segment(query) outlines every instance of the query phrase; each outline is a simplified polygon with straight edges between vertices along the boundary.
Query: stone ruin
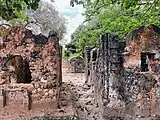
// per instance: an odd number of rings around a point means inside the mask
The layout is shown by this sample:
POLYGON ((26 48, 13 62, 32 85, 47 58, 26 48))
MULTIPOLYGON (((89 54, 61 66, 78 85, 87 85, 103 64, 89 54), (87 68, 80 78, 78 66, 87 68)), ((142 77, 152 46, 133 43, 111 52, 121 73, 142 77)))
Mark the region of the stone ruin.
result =
MULTIPOLYGON (((94 66, 90 64, 94 64, 95 59, 94 60, 94 61, 90 59, 93 59, 93 56, 95 58, 97 58, 97 57, 96 53, 94 55, 94 56, 90 54, 91 53, 91 49, 93 51, 92 49, 95 47, 92 46, 86 46, 85 49, 85 71, 86 79, 86 83, 89 84, 88 81, 89 83, 88 79, 92 79, 89 77, 92 77, 90 69, 91 70, 92 70, 91 66, 92 67, 94 66), (93 62, 90 62, 91 61, 93 62), (91 56, 92 56, 92 57, 91 57, 91 56)), ((95 52, 98 52, 96 50, 95 50, 95 52)), ((92 53, 93 55, 93 52, 92 53)), ((90 84, 91 84, 91 83, 90 82, 90 84)))
POLYGON ((1 32, 4 32, 0 38, 0 115, 4 116, 8 116, 16 114, 21 115, 19 114, 26 115, 37 114, 43 111, 51 111, 58 103, 56 102, 58 98, 59 94, 59 88, 62 84, 61 63, 61 51, 58 38, 55 34, 50 32, 50 35, 47 37, 41 34, 37 35, 32 34, 32 31, 25 28, 13 26, 7 27, 1 26, 1 32))
POLYGON ((69 71, 72 73, 83 73, 85 70, 84 60, 82 56, 75 56, 73 57, 68 60, 69 62, 69 71))
POLYGON ((87 47, 85 51, 86 67, 86 84, 91 86, 92 90, 94 94, 95 102, 100 110, 100 112, 104 119, 124 119, 122 120, 138 119, 142 118, 147 119, 148 117, 152 118, 160 116, 160 55, 160 28, 154 25, 147 26, 143 26, 139 28, 134 30, 127 36, 125 41, 120 41, 117 36, 109 34, 102 35, 99 44, 99 48, 87 47))

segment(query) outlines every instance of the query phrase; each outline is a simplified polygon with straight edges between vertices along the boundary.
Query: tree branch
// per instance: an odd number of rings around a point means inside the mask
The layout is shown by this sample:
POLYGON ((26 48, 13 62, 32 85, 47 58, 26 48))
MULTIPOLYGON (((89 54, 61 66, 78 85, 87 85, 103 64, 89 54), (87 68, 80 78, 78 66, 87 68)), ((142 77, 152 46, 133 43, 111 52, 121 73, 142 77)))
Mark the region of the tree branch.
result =
POLYGON ((10 27, 12 27, 12 25, 4 23, 2 24, 0 24, 0 27, 4 25, 10 27))

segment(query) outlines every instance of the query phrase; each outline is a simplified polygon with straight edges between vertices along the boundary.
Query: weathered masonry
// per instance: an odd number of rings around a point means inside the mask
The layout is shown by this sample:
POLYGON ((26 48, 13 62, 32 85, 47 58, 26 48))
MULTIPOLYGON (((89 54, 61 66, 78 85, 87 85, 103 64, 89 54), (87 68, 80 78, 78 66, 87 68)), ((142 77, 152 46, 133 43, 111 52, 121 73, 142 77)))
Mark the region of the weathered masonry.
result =
POLYGON ((59 96, 59 89, 62 83, 61 70, 61 48, 59 44, 59 40, 55 33, 51 31, 48 37, 41 35, 43 34, 35 35, 31 33, 33 32, 25 28, 12 26, 13 27, 5 27, 1 26, 1 32, 4 32, 0 38, 0 115, 7 116, 11 115, 15 116, 19 114, 26 115, 37 114, 44 111, 52 111, 57 106, 56 102, 59 96), (56 96, 57 93, 57 98, 56 96))
POLYGON ((126 120, 140 118, 154 117, 160 115, 160 86, 160 30, 157 26, 149 25, 148 27, 144 26, 134 30, 127 36, 125 41, 121 42, 118 37, 107 33, 107 34, 101 36, 99 48, 90 49, 89 51, 90 55, 86 56, 86 60, 90 62, 86 62, 86 69, 87 70, 86 77, 87 75, 86 83, 92 86, 96 103, 100 110, 102 115, 105 119, 116 118, 120 118, 126 120), (89 74, 87 73, 89 69, 89 74))
POLYGON ((89 60, 93 58, 90 56, 90 54, 91 50, 95 47, 90 46, 86 46, 85 49, 85 69, 86 81, 87 85, 89 81, 87 80, 91 78, 88 77, 91 77, 91 71, 89 70, 91 70, 90 66, 92 65, 89 65, 93 63, 94 62, 91 60, 89 60), (92 63, 89 62, 92 61, 92 63))
POLYGON ((69 71, 73 73, 83 73, 84 71, 84 66, 85 68, 84 62, 84 58, 81 56, 75 56, 73 57, 68 60, 69 62, 69 71))
POLYGON ((153 25, 151 25, 147 27, 141 27, 138 29, 133 30, 131 33, 130 32, 126 38, 126 45, 124 55, 125 60, 124 65, 126 68, 130 69, 134 69, 137 71, 145 72, 149 72, 160 73, 160 69, 158 69, 160 64, 159 65, 160 57, 160 37, 159 32, 160 34, 160 29, 157 27, 153 25))

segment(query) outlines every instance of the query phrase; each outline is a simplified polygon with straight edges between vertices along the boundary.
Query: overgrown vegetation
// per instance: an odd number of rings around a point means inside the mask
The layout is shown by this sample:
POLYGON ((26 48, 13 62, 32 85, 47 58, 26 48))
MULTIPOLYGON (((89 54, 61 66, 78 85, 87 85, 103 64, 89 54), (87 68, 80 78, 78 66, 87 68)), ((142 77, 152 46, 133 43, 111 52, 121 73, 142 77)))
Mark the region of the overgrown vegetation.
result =
MULTIPOLYGON (((84 51, 84 47, 87 46, 97 46, 98 44, 99 39, 100 35, 108 32, 114 34, 118 35, 121 40, 123 40, 128 33, 134 29, 144 25, 153 24, 157 25, 158 27, 160 24, 160 1, 158 0, 151 1, 151 0, 140 2, 140 0, 122 0, 124 1, 118 0, 86 0, 82 2, 77 4, 83 4, 85 8, 85 14, 84 12, 85 18, 86 18, 84 23, 80 25, 72 35, 71 38, 72 39, 70 44, 76 45, 78 54, 82 54, 84 51)), ((72 5, 76 1, 72 0, 71 0, 72 5)))
POLYGON ((32 21, 34 22, 31 24, 30 25, 35 32, 36 33, 38 33, 38 30, 45 35, 48 36, 48 33, 51 31, 55 31, 57 34, 60 40, 62 40, 62 37, 63 39, 65 32, 66 34, 66 20, 57 10, 55 6, 53 6, 53 4, 41 0, 39 3, 38 9, 36 10, 27 10, 27 14, 29 17, 31 22, 32 21))
POLYGON ((40 0, 0 0, 0 17, 1 17, 6 20, 11 20, 15 19, 20 18, 27 20, 28 19, 26 15, 24 13, 26 9, 31 9, 35 10, 39 7, 38 6, 40 0))
MULTIPOLYGON (((64 36, 64 35, 66 32, 66 19, 61 15, 60 15, 59 11, 57 11, 55 6, 51 3, 43 0, 0 0, 0 20, 1 24, 5 24, 8 23, 12 25, 24 26, 27 25, 26 27, 36 34, 42 33, 44 35, 48 36, 48 33, 51 31, 55 31, 61 41, 64 36)), ((1 34, 2 34, 1 30, 0 33, 1 34)), ((54 2, 53 0, 52 2, 54 2)))

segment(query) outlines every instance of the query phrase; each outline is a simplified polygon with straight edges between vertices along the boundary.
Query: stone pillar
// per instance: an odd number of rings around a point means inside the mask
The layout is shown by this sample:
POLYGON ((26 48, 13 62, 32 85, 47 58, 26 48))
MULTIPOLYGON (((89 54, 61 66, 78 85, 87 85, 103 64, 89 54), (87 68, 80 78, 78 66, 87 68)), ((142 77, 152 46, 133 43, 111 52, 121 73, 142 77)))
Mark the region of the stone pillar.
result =
POLYGON ((62 67, 61 63, 62 64, 61 58, 62 60, 61 56, 62 58, 61 52, 62 54, 61 49, 62 48, 59 44, 59 40, 57 36, 53 33, 50 33, 49 40, 48 39, 49 45, 50 47, 51 45, 52 50, 51 51, 52 53, 50 54, 55 54, 55 61, 52 61, 56 63, 56 67, 55 65, 56 69, 57 75, 57 85, 55 86, 59 86, 57 87, 61 86, 62 82, 62 72, 61 65, 62 67))
MULTIPOLYGON (((91 73, 89 83, 91 86, 95 86, 94 85, 96 82, 96 67, 99 53, 99 49, 97 48, 93 48, 90 53, 90 65, 89 70, 90 68, 90 75, 91 73)), ((93 87, 92 87, 93 89, 95 88, 93 87)))
POLYGON ((27 90, 24 90, 23 93, 23 104, 24 110, 29 110, 30 108, 31 103, 29 102, 31 102, 30 99, 29 94, 27 90))
POLYGON ((114 113, 117 114, 117 113, 114 112, 114 108, 116 108, 112 105, 116 105, 114 104, 118 105, 118 103, 115 98, 114 101, 112 98, 112 97, 117 96, 116 92, 113 88, 115 84, 113 83, 116 83, 119 77, 118 77, 120 74, 120 60, 119 43, 119 39, 115 36, 111 34, 108 33, 101 36, 99 45, 99 54, 97 63, 96 68, 96 74, 97 83, 93 83, 95 84, 95 91, 98 93, 95 94, 96 98, 95 98, 97 102, 100 107, 101 112, 103 115, 104 116, 112 116, 114 113), (113 102, 112 101, 116 102, 113 104, 113 102), (107 112, 107 115, 106 114, 107 112), (112 112, 112 115, 111 114, 112 112))
POLYGON ((85 49, 85 70, 86 82, 84 83, 88 83, 88 78, 90 74, 90 54, 91 50, 95 47, 91 46, 86 46, 85 49))
POLYGON ((48 41, 50 46, 54 46, 52 47, 52 51, 56 52, 55 53, 55 61, 54 61, 56 64, 56 76, 57 74, 56 78, 57 76, 56 87, 57 91, 56 92, 56 97, 57 107, 59 108, 60 105, 59 104, 60 93, 62 84, 62 57, 61 53, 62 55, 62 50, 61 50, 62 48, 59 44, 59 40, 56 33, 53 31, 52 30, 49 34, 49 39, 48 41))
POLYGON ((0 89, 0 108, 3 108, 5 105, 5 93, 4 89, 0 89))

